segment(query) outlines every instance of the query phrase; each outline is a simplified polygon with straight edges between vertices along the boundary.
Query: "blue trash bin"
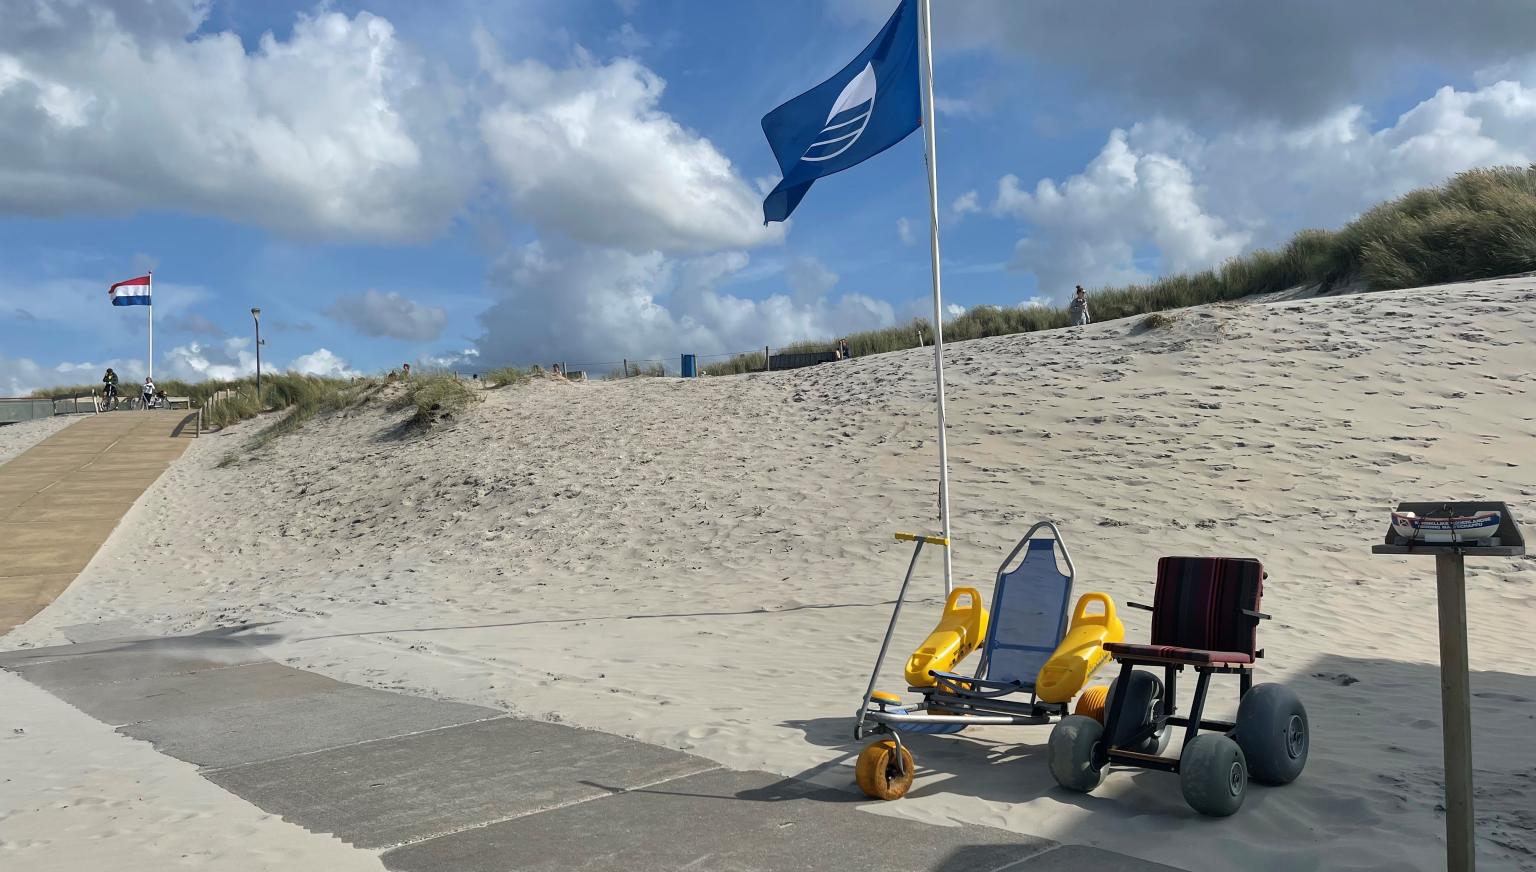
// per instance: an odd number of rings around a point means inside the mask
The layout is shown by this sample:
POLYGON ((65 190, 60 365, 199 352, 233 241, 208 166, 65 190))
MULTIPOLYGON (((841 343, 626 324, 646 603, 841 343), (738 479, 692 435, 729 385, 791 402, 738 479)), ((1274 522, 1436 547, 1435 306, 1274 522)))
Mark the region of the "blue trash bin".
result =
POLYGON ((693 378, 697 376, 696 367, 696 354, 681 354, 681 375, 685 378, 693 378))

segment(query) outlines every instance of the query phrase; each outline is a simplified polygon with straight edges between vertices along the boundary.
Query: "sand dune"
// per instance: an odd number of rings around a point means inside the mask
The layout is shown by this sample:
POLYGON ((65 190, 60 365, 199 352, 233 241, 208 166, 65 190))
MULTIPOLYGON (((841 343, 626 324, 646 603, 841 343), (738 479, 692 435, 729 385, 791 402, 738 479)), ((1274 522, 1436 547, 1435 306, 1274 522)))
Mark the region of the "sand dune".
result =
MULTIPOLYGON (((930 355, 917 349, 799 371, 726 378, 575 384, 547 381, 495 391, 459 424, 413 440, 395 437, 396 416, 376 406, 312 424, 231 468, 214 465, 243 442, 249 425, 201 440, 143 499, 79 580, 56 604, 0 642, 8 648, 113 632, 175 633, 245 623, 273 656, 341 678, 507 708, 690 750, 724 762, 850 786, 853 713, 908 554, 889 533, 931 526, 936 511, 930 355)), ((1056 790, 1041 758, 1048 728, 978 731, 968 738, 913 742, 924 775, 907 800, 868 808, 874 813, 972 821, 1131 853, 1193 869, 1435 869, 1443 865, 1436 620, 1430 562, 1369 556, 1395 501, 1412 498, 1492 498, 1529 508, 1536 493, 1536 279, 1520 278, 1410 291, 1186 310, 1155 330, 1132 321, 955 344, 948 355, 957 577, 986 585, 1012 539, 1037 518, 1058 521, 1080 567, 1078 588, 1145 600, 1160 554, 1259 556, 1268 567, 1261 679, 1289 681, 1312 709, 1313 757, 1304 778, 1286 789, 1253 788, 1240 815, 1217 823, 1185 807, 1172 775, 1120 772, 1090 799, 1056 790)), ((1536 559, 1479 561, 1468 575, 1481 862, 1488 868, 1535 868, 1536 653, 1526 641, 1536 614, 1536 559)), ((937 614, 939 563, 930 560, 896 650, 910 650, 937 614)), ((1146 638, 1146 615, 1125 614, 1132 638, 1146 638)), ((1236 687, 1222 688, 1218 710, 1235 709, 1236 687)))

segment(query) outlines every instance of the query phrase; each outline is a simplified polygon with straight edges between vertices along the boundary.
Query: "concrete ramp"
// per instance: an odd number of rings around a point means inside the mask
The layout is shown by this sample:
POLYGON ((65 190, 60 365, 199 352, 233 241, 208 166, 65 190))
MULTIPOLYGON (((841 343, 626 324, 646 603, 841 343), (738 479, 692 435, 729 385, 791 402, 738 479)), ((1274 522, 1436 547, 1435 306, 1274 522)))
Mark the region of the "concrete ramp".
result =
POLYGON ((195 437, 195 416, 183 411, 119 411, 93 416, 55 434, 0 467, 0 635, 33 617, 72 583, 131 506, 195 437))
POLYGON ((149 741, 162 753, 199 765, 205 779, 311 832, 334 834, 397 872, 641 872, 682 869, 733 872, 876 869, 897 872, 1176 872, 1180 870, 1114 853, 973 825, 939 826, 863 811, 869 803, 851 789, 830 789, 762 772, 728 770, 707 759, 609 734, 509 716, 507 712, 359 687, 272 662, 242 643, 238 628, 178 638, 138 638, 0 653, 0 669, 14 672, 128 736, 149 741))

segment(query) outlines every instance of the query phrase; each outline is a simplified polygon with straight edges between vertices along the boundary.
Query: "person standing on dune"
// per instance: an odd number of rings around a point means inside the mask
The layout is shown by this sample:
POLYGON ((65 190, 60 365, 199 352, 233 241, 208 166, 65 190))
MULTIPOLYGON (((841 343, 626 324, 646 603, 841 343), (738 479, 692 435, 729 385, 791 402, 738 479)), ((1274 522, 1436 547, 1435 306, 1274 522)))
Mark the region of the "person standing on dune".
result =
POLYGON ((1085 290, 1081 285, 1077 285, 1075 294, 1070 303, 1069 308, 1072 326, 1085 326, 1090 322, 1090 318, 1085 290))

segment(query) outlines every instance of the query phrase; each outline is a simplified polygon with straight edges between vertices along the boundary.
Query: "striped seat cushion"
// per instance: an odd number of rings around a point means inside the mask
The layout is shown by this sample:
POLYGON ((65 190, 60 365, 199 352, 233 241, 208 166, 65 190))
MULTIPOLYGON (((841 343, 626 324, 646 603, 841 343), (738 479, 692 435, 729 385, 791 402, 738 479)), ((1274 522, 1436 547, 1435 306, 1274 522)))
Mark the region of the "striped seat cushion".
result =
POLYGON ((1194 652, 1202 651, 1246 654, 1251 662, 1256 649, 1256 627, 1259 620, 1243 610, 1258 611, 1265 572, 1260 561, 1249 558, 1165 557, 1159 560, 1150 645, 1194 652))
POLYGON ((1137 658, 1145 658, 1203 664, 1248 664, 1254 661, 1253 655, 1247 653, 1224 651, 1201 650, 1171 646, 1144 645, 1121 643, 1108 643, 1103 647, 1111 653, 1122 657, 1137 658))

